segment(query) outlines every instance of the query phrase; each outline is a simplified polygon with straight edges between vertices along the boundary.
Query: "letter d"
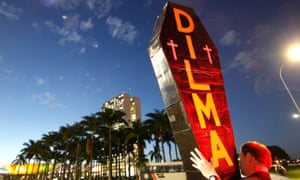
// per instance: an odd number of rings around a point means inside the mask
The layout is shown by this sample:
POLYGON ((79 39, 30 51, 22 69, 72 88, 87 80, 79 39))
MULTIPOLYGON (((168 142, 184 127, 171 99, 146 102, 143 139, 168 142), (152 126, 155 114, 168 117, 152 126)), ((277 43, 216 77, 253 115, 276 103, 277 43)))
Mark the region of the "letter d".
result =
POLYGON ((189 33, 193 32, 195 27, 192 17, 186 12, 180 9, 174 8, 173 9, 173 10, 175 18, 177 29, 180 32, 185 33, 189 33), (183 26, 180 18, 180 15, 184 16, 187 20, 188 22, 188 26, 186 27, 183 26))

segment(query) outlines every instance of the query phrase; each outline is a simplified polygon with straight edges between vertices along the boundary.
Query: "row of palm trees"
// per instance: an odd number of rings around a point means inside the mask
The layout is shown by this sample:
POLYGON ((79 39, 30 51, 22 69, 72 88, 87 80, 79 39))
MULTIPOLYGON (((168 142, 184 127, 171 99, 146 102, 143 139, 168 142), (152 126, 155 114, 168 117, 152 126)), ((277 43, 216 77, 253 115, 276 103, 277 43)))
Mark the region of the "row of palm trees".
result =
MULTIPOLYGON (((147 145, 153 144, 153 149, 149 154, 150 160, 158 162, 162 161, 166 161, 165 144, 169 148, 169 158, 172 160, 172 144, 176 146, 167 115, 165 110, 160 110, 154 109, 154 112, 146 114, 147 120, 133 122, 131 127, 126 126, 127 122, 122 118, 126 115, 123 111, 108 109, 104 109, 100 112, 97 112, 88 116, 84 116, 82 120, 69 125, 61 126, 58 131, 52 131, 42 135, 41 140, 30 140, 23 144, 24 148, 20 152, 12 163, 15 167, 19 175, 26 179, 44 179, 48 178, 53 179, 80 179, 83 175, 85 179, 101 179, 105 176, 110 180, 114 177, 118 178, 135 176, 139 178, 147 160, 144 151, 147 145), (126 125, 115 129, 115 125, 121 123, 126 125), (21 167, 26 167, 24 172, 21 173, 21 167), (36 167, 31 167, 30 173, 29 163, 36 167)), ((177 149, 175 149, 176 159, 179 159, 177 149)))

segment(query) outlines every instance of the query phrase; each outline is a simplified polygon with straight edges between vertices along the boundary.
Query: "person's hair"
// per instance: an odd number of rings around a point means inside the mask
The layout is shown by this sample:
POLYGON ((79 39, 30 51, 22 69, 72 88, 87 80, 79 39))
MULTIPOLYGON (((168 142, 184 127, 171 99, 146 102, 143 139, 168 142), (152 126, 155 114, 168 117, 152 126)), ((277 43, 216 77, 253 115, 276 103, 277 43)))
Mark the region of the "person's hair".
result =
POLYGON ((269 169, 271 168, 272 162, 272 157, 270 152, 268 148, 264 145, 255 141, 250 141, 242 145, 241 150, 244 155, 245 155, 248 153, 250 153, 256 160, 264 165, 269 169))

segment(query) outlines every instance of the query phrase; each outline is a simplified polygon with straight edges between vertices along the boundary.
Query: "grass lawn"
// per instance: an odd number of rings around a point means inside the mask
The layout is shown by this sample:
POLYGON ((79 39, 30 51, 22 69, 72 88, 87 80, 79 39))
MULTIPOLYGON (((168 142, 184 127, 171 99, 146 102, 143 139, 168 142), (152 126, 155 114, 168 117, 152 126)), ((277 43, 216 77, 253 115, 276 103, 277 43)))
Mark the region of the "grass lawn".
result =
POLYGON ((289 166, 287 169, 287 170, 286 174, 289 179, 290 180, 300 180, 300 165, 296 165, 298 166, 289 166))

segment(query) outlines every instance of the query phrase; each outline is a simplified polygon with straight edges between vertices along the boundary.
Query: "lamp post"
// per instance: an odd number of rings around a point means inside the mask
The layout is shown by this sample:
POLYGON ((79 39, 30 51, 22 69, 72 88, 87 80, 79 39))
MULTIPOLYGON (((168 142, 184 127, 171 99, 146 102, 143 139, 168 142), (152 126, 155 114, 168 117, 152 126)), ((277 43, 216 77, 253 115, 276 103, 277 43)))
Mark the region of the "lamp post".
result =
MULTIPOLYGON (((299 116, 300 111, 299 106, 296 101, 288 87, 286 82, 283 77, 282 72, 283 68, 285 64, 284 62, 280 67, 279 74, 281 80, 292 101, 297 111, 298 115, 297 117, 299 117, 300 115, 299 116)), ((289 60, 294 61, 300 61, 300 45, 296 45, 292 46, 288 51, 288 53, 287 55, 289 59, 289 60)))
POLYGON ((282 64, 280 68, 279 75, 282 82, 282 84, 283 84, 291 99, 294 105, 297 110, 298 113, 300 113, 300 110, 298 105, 289 89, 286 82, 283 77, 282 72, 282 70, 285 64, 282 64))

